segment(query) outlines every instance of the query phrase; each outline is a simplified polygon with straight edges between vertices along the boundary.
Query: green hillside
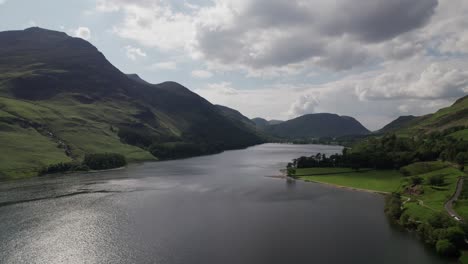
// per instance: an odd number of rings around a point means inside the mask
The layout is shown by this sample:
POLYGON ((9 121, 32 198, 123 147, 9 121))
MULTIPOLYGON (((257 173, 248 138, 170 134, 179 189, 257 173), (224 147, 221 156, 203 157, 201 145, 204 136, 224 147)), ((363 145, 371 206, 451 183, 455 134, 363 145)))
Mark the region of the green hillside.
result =
POLYGON ((393 132, 397 131, 397 130, 405 128, 411 125, 414 120, 418 119, 418 117, 410 115, 408 116, 401 116, 396 119, 385 126, 381 129, 376 132, 376 133, 381 134, 393 132))
MULTIPOLYGON (((407 126, 397 130, 398 134, 406 135, 426 133, 435 132, 442 132, 451 128, 464 126, 468 128, 468 96, 459 99, 452 105, 446 108, 441 109, 435 113, 420 117, 417 118, 411 121, 407 126)), ((466 129, 465 132, 457 132, 459 133, 454 135, 457 137, 463 137, 467 135, 466 129)))
MULTIPOLYGON (((0 32, 0 178, 23 177, 33 175, 42 167, 51 164, 73 160, 81 160, 85 154, 110 152, 123 154, 130 161, 152 160, 167 157, 150 154, 162 153, 158 148, 167 148, 162 144, 171 143, 170 146, 187 146, 196 147, 197 152, 189 152, 193 155, 212 153, 228 149, 244 147, 263 142, 253 128, 229 119, 216 107, 201 97, 176 82, 167 82, 153 85, 142 80, 136 75, 127 76, 114 67, 94 46, 84 40, 70 37, 64 33, 37 28, 32 28, 21 31, 0 32)), ((178 151, 183 152, 184 148, 171 150, 176 158, 178 151)))

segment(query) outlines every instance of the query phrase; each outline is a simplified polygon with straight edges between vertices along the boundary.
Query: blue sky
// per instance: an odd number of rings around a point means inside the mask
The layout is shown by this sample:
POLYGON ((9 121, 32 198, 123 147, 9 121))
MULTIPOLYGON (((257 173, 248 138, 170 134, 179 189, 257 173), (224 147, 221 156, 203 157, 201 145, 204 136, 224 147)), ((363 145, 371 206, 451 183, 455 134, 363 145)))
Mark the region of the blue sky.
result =
POLYGON ((299 0, 81 0, 68 1, 49 0, 0 0, 0 30, 17 30, 35 26, 62 31, 72 36, 84 38, 96 46, 113 64, 126 73, 136 73, 149 82, 177 81, 212 102, 235 108, 251 118, 259 116, 269 119, 288 119, 307 113, 331 112, 355 117, 370 129, 376 129, 400 115, 423 115, 449 105, 456 99, 468 93, 468 74, 466 58, 468 54, 468 2, 463 0, 404 0, 398 1, 376 0, 338 0, 334 1, 318 0, 305 1, 299 0))

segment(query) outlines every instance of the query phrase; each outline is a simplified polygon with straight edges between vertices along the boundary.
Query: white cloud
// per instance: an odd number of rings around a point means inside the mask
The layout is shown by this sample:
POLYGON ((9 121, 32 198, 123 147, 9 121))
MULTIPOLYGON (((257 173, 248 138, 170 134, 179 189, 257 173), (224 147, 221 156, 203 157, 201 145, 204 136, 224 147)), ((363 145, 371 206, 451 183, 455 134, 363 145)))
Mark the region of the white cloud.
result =
POLYGON ((199 6, 190 3, 172 0, 98 0, 97 10, 103 12, 121 12, 123 20, 114 27, 114 32, 120 37, 133 40, 146 47, 156 48, 171 56, 178 55, 201 61, 206 73, 193 69, 192 77, 207 77, 214 72, 237 71, 253 78, 271 78, 271 80, 250 89, 236 89, 236 83, 215 83, 195 90, 211 101, 235 108, 251 117, 258 116, 280 119, 311 112, 331 112, 354 116, 372 128, 376 128, 401 114, 425 114, 447 105, 457 98, 468 93, 468 63, 464 61, 468 53, 468 0, 361 0, 314 1, 294 0, 213 0, 199 6), (322 85, 307 85, 308 80, 322 85))
POLYGON ((177 68, 177 63, 174 61, 166 61, 164 62, 156 63, 150 66, 152 67, 149 68, 153 69, 158 70, 176 70, 177 68))
POLYGON ((463 96, 468 90, 468 70, 456 67, 452 64, 447 62, 435 62, 424 68, 396 70, 385 71, 368 79, 359 82, 356 86, 356 93, 361 100, 401 99, 399 98, 416 99, 428 99, 455 98, 463 96))
POLYGON ((115 26, 113 30, 120 37, 134 40, 147 47, 155 47, 165 51, 188 49, 194 37, 193 18, 189 15, 182 13, 173 11, 170 6, 162 1, 111 1, 101 1, 101 5, 98 5, 98 10, 115 11, 121 10, 125 15, 122 24, 115 26))
POLYGON ((212 77, 213 75, 210 71, 202 70, 195 70, 191 72, 192 77, 203 79, 207 79, 212 77))
POLYGON ((77 37, 87 40, 90 40, 91 38, 91 30, 87 27, 83 27, 81 26, 74 30, 74 36, 77 37))
POLYGON ((315 109, 319 104, 318 100, 312 95, 311 94, 307 94, 305 95, 301 95, 290 107, 290 108, 288 112, 291 117, 295 117, 307 114, 311 114, 315 112, 315 109))
POLYGON ((134 61, 138 59, 139 58, 143 57, 147 57, 147 54, 139 48, 137 48, 129 45, 125 47, 126 52, 126 56, 130 59, 134 61))
POLYGON ((468 93, 468 76, 466 71, 453 69, 463 69, 468 67, 461 59, 430 64, 426 68, 424 62, 413 63, 393 64, 369 73, 358 73, 335 81, 317 85, 303 84, 290 85, 280 83, 255 89, 235 89, 231 83, 223 83, 197 89, 196 92, 214 103, 222 104, 237 109, 250 117, 260 116, 269 119, 287 119, 296 117, 303 114, 325 112, 351 116, 355 117, 370 129, 379 129, 400 115, 421 115, 434 112, 441 108, 452 104, 454 100, 468 93), (413 74, 409 69, 419 69, 418 74, 413 74))

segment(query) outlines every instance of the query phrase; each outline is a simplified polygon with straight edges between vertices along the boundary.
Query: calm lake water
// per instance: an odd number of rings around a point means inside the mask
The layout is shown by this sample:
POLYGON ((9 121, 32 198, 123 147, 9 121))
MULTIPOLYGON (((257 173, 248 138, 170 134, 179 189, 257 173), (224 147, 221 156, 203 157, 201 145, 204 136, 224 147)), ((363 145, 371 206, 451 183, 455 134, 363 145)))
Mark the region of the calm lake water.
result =
POLYGON ((424 264, 447 263, 433 255, 414 237, 390 227, 383 213, 383 197, 373 194, 341 190, 317 184, 300 182, 288 183, 284 180, 267 177, 277 175, 289 160, 302 155, 339 152, 341 148, 331 146, 266 144, 244 150, 230 151, 221 154, 184 160, 133 165, 126 169, 92 174, 54 176, 21 181, 0 183, 0 263, 159 263, 163 264, 212 263, 250 263, 254 264, 269 263, 329 263, 333 264, 354 263, 424 264))

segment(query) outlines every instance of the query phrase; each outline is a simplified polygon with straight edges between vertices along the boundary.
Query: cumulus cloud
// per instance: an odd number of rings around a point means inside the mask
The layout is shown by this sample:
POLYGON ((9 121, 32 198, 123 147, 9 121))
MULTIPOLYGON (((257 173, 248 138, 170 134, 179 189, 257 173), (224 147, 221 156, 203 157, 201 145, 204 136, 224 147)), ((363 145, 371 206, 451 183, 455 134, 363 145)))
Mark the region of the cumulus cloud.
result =
POLYGON ((191 72, 192 77, 193 77, 201 79, 207 79, 212 77, 213 75, 210 71, 202 70, 195 70, 191 72))
POLYGON ((289 113, 291 117, 295 117, 307 114, 310 114, 315 112, 315 108, 317 107, 319 103, 317 99, 312 95, 301 95, 291 106, 289 110, 289 113))
POLYGON ((134 47, 129 45, 125 47, 126 53, 126 55, 129 59, 134 61, 138 59, 139 58, 143 57, 147 57, 147 54, 139 48, 134 47))
POLYGON ((148 48, 155 48, 164 53, 180 55, 201 62, 206 72, 194 69, 191 75, 196 78, 210 78, 212 72, 237 71, 248 77, 273 79, 255 87, 238 89, 235 82, 213 83, 194 90, 211 101, 235 108, 251 117, 258 116, 281 119, 312 112, 333 112, 357 117, 371 128, 377 128, 401 114, 425 114, 452 103, 455 98, 468 94, 468 63, 462 61, 468 54, 468 1, 464 0, 338 0, 334 1, 320 0, 309 1, 299 0, 218 0, 193 3, 171 0, 96 0, 98 12, 121 12, 122 20, 113 28, 113 32, 123 38, 133 40, 148 48))
POLYGON ((421 71, 414 71, 414 69, 409 70, 384 72, 372 78, 359 82, 356 86, 356 92, 361 100, 401 99, 399 98, 418 99, 428 99, 455 98, 460 97, 468 92, 468 70, 457 68, 453 68, 452 65, 447 65, 443 63, 432 63, 421 71))
POLYGON ((74 30, 74 36, 77 37, 87 40, 90 40, 91 38, 91 30, 87 27, 83 27, 81 26, 74 30))
POLYGON ((161 62, 153 64, 150 68, 152 69, 161 70, 176 70, 177 68, 177 63, 174 61, 164 61, 166 62, 161 62))
MULTIPOLYGON (((124 21, 113 29, 119 36, 137 41, 146 46, 167 50, 179 49, 189 53, 193 58, 200 58, 230 66, 237 69, 264 69, 300 63, 310 63, 337 70, 346 70, 371 61, 371 57, 380 54, 372 50, 372 46, 397 37, 407 32, 423 27, 433 15, 438 5, 438 0, 402 0, 398 1, 376 0, 364 0, 360 1, 346 0, 330 1, 320 0, 314 1, 292 0, 218 0, 204 6, 187 5, 193 8, 183 11, 177 10, 172 6, 173 2, 169 0, 150 1, 146 0, 131 1, 125 0, 98 0, 97 9, 104 12, 122 11, 125 15, 124 21)), ((404 43, 394 43, 399 47, 395 51, 397 56, 411 53, 412 49, 404 43)))
POLYGON ((121 11, 125 14, 123 23, 113 28, 114 32, 121 37, 134 40, 147 47, 156 47, 164 51, 169 51, 179 49, 188 49, 190 42, 194 39, 193 18, 189 15, 182 13, 173 11, 170 6, 163 1, 133 1, 113 0, 101 1, 102 6, 98 6, 98 10, 121 11))

